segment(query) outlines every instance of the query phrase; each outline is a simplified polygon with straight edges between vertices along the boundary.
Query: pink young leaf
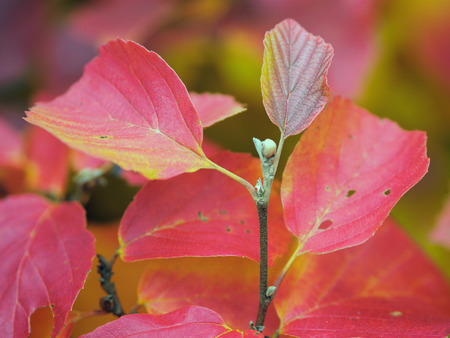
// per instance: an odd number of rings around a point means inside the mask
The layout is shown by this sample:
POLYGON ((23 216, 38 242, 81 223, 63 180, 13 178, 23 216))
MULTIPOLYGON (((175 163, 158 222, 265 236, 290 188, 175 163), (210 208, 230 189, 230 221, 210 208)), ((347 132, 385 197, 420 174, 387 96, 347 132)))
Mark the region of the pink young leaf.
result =
MULTIPOLYGON (((126 261, 132 261, 153 258, 162 258, 192 256, 243 256, 259 261, 259 243, 258 239, 259 229, 258 217, 253 200, 246 190, 239 184, 217 171, 205 170, 197 173, 181 175, 170 180, 150 181, 141 189, 127 209, 122 219, 119 231, 120 251, 122 258, 126 261)), ((278 193, 274 192, 269 211, 269 234, 271 241, 269 248, 269 258, 270 262, 286 252, 291 236, 282 223, 282 209, 278 193)), ((258 160, 246 154, 235 154, 228 152, 221 152, 214 157, 216 163, 247 179, 255 183, 260 174, 260 164, 258 160)))
MULTIPOLYGON (((383 0, 349 1, 324 0, 314 1, 283 0, 279 1, 267 0, 248 0, 252 6, 257 6, 258 10, 250 21, 247 16, 237 17, 254 31, 256 26, 256 35, 264 32, 268 26, 276 23, 286 18, 291 18, 299 22, 310 31, 320 36, 334 47, 333 65, 328 74, 328 82, 333 92, 353 97, 365 89, 364 83, 374 66, 374 62, 379 58, 376 37, 380 21, 384 14, 383 0)), ((417 34, 411 35, 417 45, 417 34)), ((232 16, 235 21, 236 16, 232 16)))
MULTIPOLYGON (((220 314, 229 327, 240 329, 247 328, 250 320, 254 320, 256 315, 258 300, 258 292, 259 266, 255 262, 235 257, 223 257, 203 258, 185 258, 153 260, 141 277, 138 288, 139 304, 144 305, 150 314, 160 314, 169 312, 184 306, 193 304, 206 307, 220 314)), ((279 326, 279 320, 272 306, 270 307, 266 316, 264 333, 271 336, 279 326)))
POLYGON ((386 119, 381 119, 354 105, 351 101, 340 98, 335 98, 302 137, 289 159, 283 175, 282 188, 282 198, 286 225, 299 240, 299 252, 325 253, 360 244, 371 238, 401 196, 422 178, 427 171, 429 160, 426 155, 426 133, 416 131, 408 132, 403 130, 396 124, 386 119))
POLYGON ((314 36, 308 32, 292 19, 282 21, 267 33, 264 40, 264 58, 261 79, 263 102, 269 117, 274 124, 278 126, 285 137, 299 133, 309 126, 315 117, 321 112, 328 100, 328 93, 327 74, 333 54, 332 46, 324 42, 322 38, 314 36))
POLYGON ((210 166, 201 148, 203 138, 201 123, 184 85, 173 70, 156 54, 133 42, 116 39, 100 47, 100 55, 87 65, 83 77, 69 89, 67 93, 48 103, 39 103, 28 112, 26 120, 47 130, 72 147, 96 157, 114 162, 125 169, 139 172, 150 179, 171 177, 184 172, 190 172, 210 166))
POLYGON ((94 237, 86 229, 84 212, 78 203, 66 203, 55 205, 36 195, 16 195, 8 198, 0 202, 0 258, 2 262, 0 266, 0 336, 5 337, 17 336, 24 337, 30 333, 29 318, 36 309, 48 306, 52 311, 54 318, 53 338, 62 328, 76 298, 83 285, 95 254, 94 237))
POLYGON ((200 94, 194 93, 190 93, 191 100, 199 115, 203 128, 208 127, 227 118, 242 112, 246 110, 246 108, 235 100, 232 96, 220 94, 204 93, 200 94))
POLYGON ((173 338, 186 337, 201 338, 208 337, 235 338, 258 337, 259 332, 252 330, 240 331, 236 331, 226 326, 222 318, 215 312, 206 308, 195 306, 188 306, 163 315, 136 314, 124 316, 112 322, 106 324, 89 333, 81 337, 90 338, 111 336, 130 337, 136 337, 136 336, 173 338))
POLYGON ((282 321, 280 333, 298 337, 438 337, 445 337, 450 331, 450 290, 446 279, 410 239, 391 221, 387 220, 375 237, 364 245, 325 255, 312 255, 298 257, 287 274, 274 301, 276 309, 282 321))

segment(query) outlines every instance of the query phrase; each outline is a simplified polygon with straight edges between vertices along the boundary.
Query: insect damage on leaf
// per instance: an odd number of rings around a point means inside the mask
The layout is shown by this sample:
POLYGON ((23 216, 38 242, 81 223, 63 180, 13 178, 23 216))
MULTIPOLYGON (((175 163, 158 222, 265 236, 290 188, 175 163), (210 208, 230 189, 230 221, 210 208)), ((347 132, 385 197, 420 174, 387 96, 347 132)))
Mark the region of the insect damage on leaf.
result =
POLYGON ((289 229, 303 242, 301 252, 325 253, 360 244, 372 237, 401 196, 420 180, 427 171, 429 160, 426 154, 426 135, 422 132, 402 130, 397 124, 386 119, 381 119, 358 107, 348 100, 337 96, 319 116, 301 138, 290 157, 283 174, 282 191, 285 221, 289 229), (387 184, 396 186, 395 190, 385 188, 387 184), (350 133, 353 137, 347 138, 350 133))
POLYGON ((355 190, 348 190, 346 197, 350 197, 354 195, 356 192, 355 190))
POLYGON ((326 230, 326 229, 330 228, 333 223, 331 220, 327 219, 328 220, 325 220, 320 224, 318 229, 322 230, 326 230))

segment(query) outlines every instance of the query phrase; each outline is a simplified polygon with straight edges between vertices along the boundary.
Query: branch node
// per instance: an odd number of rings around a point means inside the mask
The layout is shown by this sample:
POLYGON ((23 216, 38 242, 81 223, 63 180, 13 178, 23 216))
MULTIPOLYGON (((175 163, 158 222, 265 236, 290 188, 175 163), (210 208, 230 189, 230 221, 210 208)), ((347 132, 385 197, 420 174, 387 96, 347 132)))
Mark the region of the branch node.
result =
POLYGON ((268 298, 272 298, 272 297, 275 293, 277 290, 278 289, 274 286, 269 286, 266 292, 266 297, 268 298))
POLYGON ((262 182, 260 178, 258 178, 257 182, 255 187, 257 192, 258 196, 264 194, 264 188, 262 182))
POLYGON ((116 291, 115 284, 111 280, 113 273, 112 269, 114 262, 117 257, 117 253, 115 253, 109 262, 105 257, 99 254, 97 256, 99 263, 97 267, 97 271, 100 275, 99 281, 103 290, 108 294, 100 299, 99 304, 101 309, 108 313, 112 313, 118 317, 125 315, 116 291))

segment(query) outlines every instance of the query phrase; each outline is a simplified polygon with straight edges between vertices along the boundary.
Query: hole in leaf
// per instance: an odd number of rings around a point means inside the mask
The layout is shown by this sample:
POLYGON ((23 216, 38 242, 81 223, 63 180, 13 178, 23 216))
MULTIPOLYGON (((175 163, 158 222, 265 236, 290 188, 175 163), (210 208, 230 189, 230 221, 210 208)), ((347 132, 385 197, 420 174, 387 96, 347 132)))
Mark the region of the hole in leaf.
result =
POLYGON ((347 193, 346 197, 349 197, 355 194, 356 191, 354 190, 349 190, 347 193))
POLYGON ((333 223, 331 220, 326 220, 324 221, 320 224, 319 229, 324 230, 328 229, 333 223))
POLYGON ((386 196, 390 194, 391 192, 391 191, 389 188, 388 190, 384 191, 384 195, 386 196))

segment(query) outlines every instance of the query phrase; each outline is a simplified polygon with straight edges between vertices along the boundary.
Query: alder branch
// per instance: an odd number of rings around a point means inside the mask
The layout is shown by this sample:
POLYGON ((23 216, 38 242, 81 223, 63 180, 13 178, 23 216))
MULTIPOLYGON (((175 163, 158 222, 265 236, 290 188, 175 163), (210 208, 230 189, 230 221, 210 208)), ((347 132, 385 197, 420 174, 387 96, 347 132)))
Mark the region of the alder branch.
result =
POLYGON ((101 298, 100 299, 100 308, 107 313, 111 313, 118 317, 125 315, 121 304, 117 294, 114 282, 111 282, 111 278, 114 273, 112 270, 114 263, 119 254, 116 251, 110 261, 107 261, 105 257, 99 254, 97 256, 99 263, 97 270, 101 277, 99 279, 101 286, 107 295, 101 298))
POLYGON ((264 328, 265 317, 269 306, 276 293, 276 288, 272 286, 268 288, 268 231, 267 226, 269 201, 272 187, 282 150, 284 140, 284 136, 282 132, 277 150, 276 145, 272 140, 261 141, 253 137, 254 144, 260 158, 263 177, 263 182, 259 178, 256 187, 256 193, 254 197, 258 212, 260 232, 260 266, 259 301, 258 312, 255 326, 250 321, 250 328, 262 332, 264 328))

